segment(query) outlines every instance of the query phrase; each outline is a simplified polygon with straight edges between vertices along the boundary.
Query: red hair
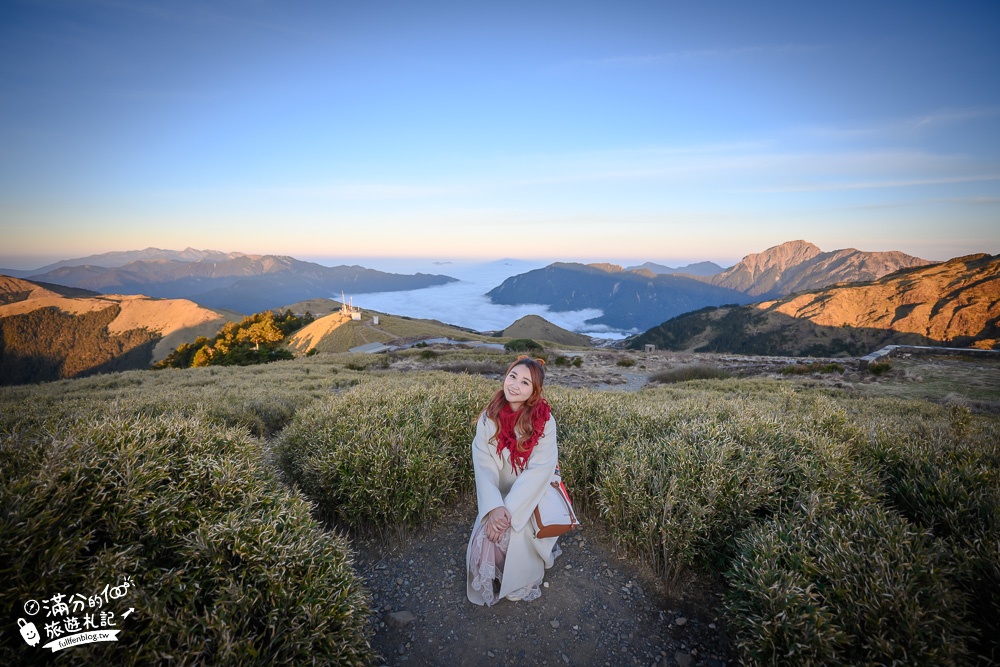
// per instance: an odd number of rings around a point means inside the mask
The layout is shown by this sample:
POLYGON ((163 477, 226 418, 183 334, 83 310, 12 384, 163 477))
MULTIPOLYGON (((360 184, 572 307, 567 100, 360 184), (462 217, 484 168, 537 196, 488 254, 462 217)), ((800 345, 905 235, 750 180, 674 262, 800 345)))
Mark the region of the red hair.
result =
MULTIPOLYGON (((533 433, 533 420, 537 408, 543 403, 544 361, 540 359, 533 359, 526 356, 520 356, 510 365, 505 373, 504 378, 518 365, 523 365, 529 370, 532 384, 532 392, 518 413, 515 429, 518 451, 522 453, 531 450, 527 443, 533 433)), ((493 421, 497 428, 497 434, 500 428, 499 415, 502 409, 508 405, 502 386, 492 398, 485 410, 486 416, 493 421)), ((496 444, 496 433, 489 442, 496 444)))

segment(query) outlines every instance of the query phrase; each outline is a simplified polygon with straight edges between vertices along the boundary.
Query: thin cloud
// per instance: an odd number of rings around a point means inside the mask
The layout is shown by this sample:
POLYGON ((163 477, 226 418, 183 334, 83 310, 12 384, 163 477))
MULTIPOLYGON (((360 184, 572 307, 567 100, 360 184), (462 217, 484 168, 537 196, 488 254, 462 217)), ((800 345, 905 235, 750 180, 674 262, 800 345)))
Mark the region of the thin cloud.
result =
POLYGON ((878 204, 857 205, 842 207, 845 210, 872 210, 897 209, 919 207, 923 207, 929 204, 953 204, 975 206, 991 205, 1000 204, 1000 198, 996 197, 955 197, 951 198, 931 198, 917 199, 895 202, 889 202, 878 204))
POLYGON ((783 55, 791 53, 798 54, 823 50, 826 46, 814 45, 785 44, 781 45, 740 47, 727 49, 702 49, 660 53, 619 55, 600 58, 570 60, 556 65, 550 69, 557 71, 580 69, 640 68, 719 59, 737 58, 750 56, 783 55))
POLYGON ((547 161, 536 160, 524 168, 525 178, 493 181, 495 187, 523 187, 595 182, 662 182, 716 184, 736 178, 746 182, 748 187, 729 192, 777 192, 801 190, 835 190, 996 180, 998 171, 995 164, 980 164, 961 156, 936 155, 917 151, 779 151, 764 143, 752 144, 731 144, 728 150, 703 150, 624 151, 592 154, 588 159, 578 156, 554 157, 547 161), (823 186, 804 182, 794 186, 787 185, 789 173, 802 181, 813 179, 823 181, 823 186), (768 186, 767 180, 784 184, 768 186))
POLYGON ((983 196, 981 197, 976 197, 954 198, 931 200, 933 201, 977 206, 986 205, 993 205, 1000 204, 1000 197, 993 197, 983 196))
POLYGON ((970 107, 966 108, 944 109, 910 120, 914 129, 927 128, 958 124, 973 120, 1000 116, 1000 107, 970 107))
POLYGON ((767 188, 740 189, 733 192, 756 194, 772 194, 806 192, 824 192, 909 187, 943 185, 1000 180, 1000 174, 984 174, 982 175, 973 175, 919 179, 909 179, 874 181, 864 181, 845 183, 828 183, 767 188))
MULTIPOLYGON (((928 154, 920 151, 780 151, 762 141, 698 146, 661 147, 549 154, 528 154, 472 161, 428 182, 407 181, 406 176, 399 182, 337 182, 252 189, 255 194, 335 202, 359 202, 461 199, 527 189, 594 184, 658 184, 688 188, 708 188, 719 192, 762 194, 805 192, 826 192, 1000 181, 998 165, 979 163, 962 156, 928 154)), ((234 188, 235 195, 246 189, 234 188)))
POLYGON ((909 135, 917 131, 923 131, 961 124, 971 121, 996 117, 1000 116, 1000 106, 977 106, 961 108, 945 108, 914 116, 896 117, 853 126, 812 126, 796 128, 789 133, 831 140, 850 140, 874 137, 888 138, 909 135))
MULTIPOLYGON (((462 166, 462 176, 451 179, 442 177, 438 183, 380 182, 334 182, 300 186, 293 185, 252 189, 254 193, 333 201, 378 201, 475 196, 515 189, 579 183, 642 181, 736 166, 735 159, 759 163, 755 158, 733 158, 737 155, 752 155, 767 144, 745 142, 728 144, 711 144, 682 147, 660 147, 551 154, 523 154, 499 160, 495 158, 462 166)), ((245 188, 228 189, 236 194, 242 194, 245 188)))
POLYGON ((399 183, 358 182, 312 186, 273 188, 265 190, 272 194, 344 201, 365 201, 388 200, 419 199, 463 194, 460 188, 452 186, 418 185, 399 183))

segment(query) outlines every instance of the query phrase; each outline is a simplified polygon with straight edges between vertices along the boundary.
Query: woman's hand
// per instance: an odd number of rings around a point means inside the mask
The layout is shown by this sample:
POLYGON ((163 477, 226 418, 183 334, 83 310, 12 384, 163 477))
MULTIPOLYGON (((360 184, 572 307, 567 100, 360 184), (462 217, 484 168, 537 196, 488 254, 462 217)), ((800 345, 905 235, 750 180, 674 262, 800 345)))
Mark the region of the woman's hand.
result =
POLYGON ((487 538, 498 544, 502 538, 504 533, 511 526, 511 515, 505 506, 499 506, 489 512, 485 517, 487 538))

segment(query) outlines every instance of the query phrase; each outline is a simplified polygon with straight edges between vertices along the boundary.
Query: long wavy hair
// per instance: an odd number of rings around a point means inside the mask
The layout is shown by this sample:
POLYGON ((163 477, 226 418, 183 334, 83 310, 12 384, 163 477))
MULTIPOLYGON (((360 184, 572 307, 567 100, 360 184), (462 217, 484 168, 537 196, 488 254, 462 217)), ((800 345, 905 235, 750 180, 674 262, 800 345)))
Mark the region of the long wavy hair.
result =
MULTIPOLYGON (((533 420, 535 409, 543 401, 544 360, 520 356, 508 368, 504 375, 504 380, 517 365, 524 365, 529 371, 532 383, 532 392, 518 413, 518 417, 515 423, 515 435, 517 439, 518 450, 522 453, 528 450, 524 443, 531 437, 533 430, 533 420)), ((502 409, 508 403, 502 385, 492 398, 485 410, 486 416, 493 421, 497 428, 490 442, 496 445, 496 434, 500 429, 499 415, 502 409)))

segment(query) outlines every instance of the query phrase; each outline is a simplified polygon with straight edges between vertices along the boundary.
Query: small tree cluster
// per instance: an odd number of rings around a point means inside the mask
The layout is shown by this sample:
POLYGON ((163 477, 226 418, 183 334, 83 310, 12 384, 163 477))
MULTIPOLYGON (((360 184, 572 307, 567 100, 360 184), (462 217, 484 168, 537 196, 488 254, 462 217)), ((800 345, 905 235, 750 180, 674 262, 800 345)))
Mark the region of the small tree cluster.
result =
POLYGON ((288 335, 314 321, 312 314, 307 312, 301 317, 293 314, 291 310, 286 310, 282 315, 268 311, 245 317, 241 323, 227 322, 213 339, 199 337, 193 343, 183 344, 154 367, 159 368, 183 368, 216 365, 251 365, 292 358, 291 352, 279 346, 288 335))
POLYGON ((509 340, 504 346, 505 350, 513 352, 535 352, 540 351, 544 348, 540 344, 532 339, 522 338, 509 340))

